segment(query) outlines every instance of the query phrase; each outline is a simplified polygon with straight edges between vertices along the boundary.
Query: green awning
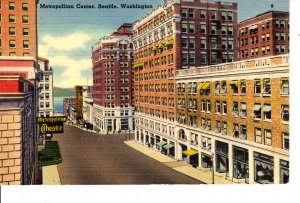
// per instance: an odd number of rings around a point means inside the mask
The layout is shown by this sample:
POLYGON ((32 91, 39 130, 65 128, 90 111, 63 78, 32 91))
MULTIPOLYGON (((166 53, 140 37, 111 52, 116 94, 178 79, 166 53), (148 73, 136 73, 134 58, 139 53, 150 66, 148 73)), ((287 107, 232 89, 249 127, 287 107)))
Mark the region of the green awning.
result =
POLYGON ((184 154, 188 156, 192 156, 193 155, 198 154, 198 151, 194 150, 195 149, 190 149, 182 152, 184 153, 184 154))
POLYGON ((163 148, 168 150, 169 149, 175 146, 171 144, 167 144, 163 146, 163 148))
POLYGON ((156 145, 160 147, 161 147, 166 144, 168 143, 164 141, 161 141, 156 144, 156 145))

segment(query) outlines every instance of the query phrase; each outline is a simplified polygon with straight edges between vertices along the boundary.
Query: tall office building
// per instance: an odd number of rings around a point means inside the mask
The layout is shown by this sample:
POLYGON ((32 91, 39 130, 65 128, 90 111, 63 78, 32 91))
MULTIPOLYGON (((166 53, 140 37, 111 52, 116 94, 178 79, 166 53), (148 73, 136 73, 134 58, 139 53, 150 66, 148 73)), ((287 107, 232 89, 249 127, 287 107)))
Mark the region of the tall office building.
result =
POLYGON ((239 39, 239 59, 242 60, 264 57, 289 53, 289 12, 275 11, 269 11, 258 15, 254 17, 243 21, 239 23, 238 27, 239 39))
POLYGON ((133 94, 132 87, 132 62, 133 60, 132 55, 133 51, 132 40, 132 24, 125 23, 119 27, 117 31, 110 35, 102 38, 94 45, 92 51, 93 73, 93 115, 94 120, 93 122, 95 130, 99 131, 102 133, 124 132, 128 130, 134 130, 134 110, 132 98, 133 94))
MULTIPOLYGON (((236 58, 237 38, 237 4, 233 3, 211 2, 195 0, 169 0, 133 24, 134 64, 135 69, 134 74, 134 79, 136 115, 136 132, 135 139, 150 146, 160 148, 164 143, 168 142, 170 151, 169 155, 176 156, 176 138, 178 134, 175 130, 176 106, 175 95, 176 88, 175 83, 175 74, 176 70, 193 68, 208 65, 235 61, 236 58)), ((197 86, 192 84, 189 88, 195 91, 197 86)))
POLYGON ((42 72, 41 80, 38 82, 38 86, 40 90, 39 93, 39 116, 42 117, 47 117, 52 116, 54 115, 53 86, 53 71, 51 67, 49 65, 49 60, 41 57, 38 57, 38 59, 39 67, 42 72))

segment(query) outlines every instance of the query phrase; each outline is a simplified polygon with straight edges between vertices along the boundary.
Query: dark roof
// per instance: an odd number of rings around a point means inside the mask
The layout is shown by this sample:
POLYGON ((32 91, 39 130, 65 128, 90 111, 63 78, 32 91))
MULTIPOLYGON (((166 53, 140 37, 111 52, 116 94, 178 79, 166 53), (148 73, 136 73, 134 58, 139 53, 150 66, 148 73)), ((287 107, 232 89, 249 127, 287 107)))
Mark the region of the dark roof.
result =
POLYGON ((280 13, 289 14, 289 12, 285 11, 268 11, 263 13, 262 13, 255 16, 251 18, 244 20, 238 23, 240 23, 245 22, 258 17, 265 15, 269 13, 280 13))

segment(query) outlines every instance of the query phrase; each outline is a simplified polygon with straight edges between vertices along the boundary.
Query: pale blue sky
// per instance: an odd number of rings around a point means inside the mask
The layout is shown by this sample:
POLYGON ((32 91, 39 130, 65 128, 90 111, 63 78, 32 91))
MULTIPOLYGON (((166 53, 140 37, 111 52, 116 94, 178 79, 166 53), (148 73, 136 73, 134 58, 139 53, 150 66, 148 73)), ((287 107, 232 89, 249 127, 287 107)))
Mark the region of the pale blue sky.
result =
MULTIPOLYGON (((54 86, 67 87, 74 87, 75 84, 86 85, 88 76, 89 85, 92 85, 91 58, 91 48, 100 38, 113 32, 123 23, 128 22, 133 22, 151 11, 153 9, 74 9, 40 9, 38 4, 38 27, 40 55, 46 57, 50 60, 50 64, 54 69, 54 86)), ((273 10, 289 11, 288 0, 226 0, 226 2, 238 2, 238 22, 253 17, 258 14, 271 10, 271 4, 275 4, 273 10)), ((115 4, 126 3, 151 4, 155 8, 164 1, 162 0, 40 0, 40 4, 93 4, 93 5, 114 3, 115 4)))

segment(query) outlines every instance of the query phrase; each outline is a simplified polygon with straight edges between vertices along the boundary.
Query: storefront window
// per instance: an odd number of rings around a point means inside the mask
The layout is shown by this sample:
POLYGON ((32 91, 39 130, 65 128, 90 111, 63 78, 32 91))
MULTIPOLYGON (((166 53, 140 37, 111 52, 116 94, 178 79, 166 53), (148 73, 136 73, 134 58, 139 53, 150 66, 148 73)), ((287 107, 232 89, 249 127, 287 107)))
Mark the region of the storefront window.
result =
POLYGON ((212 157, 209 155, 202 153, 201 156, 201 166, 204 168, 212 168, 212 157))
POLYGON ((280 183, 285 184, 289 182, 289 163, 288 161, 280 160, 280 183))
POLYGON ((233 146, 233 177, 237 179, 240 179, 247 178, 249 173, 248 158, 248 150, 241 148, 233 146))
POLYGON ((217 141, 216 142, 216 171, 220 173, 224 173, 228 172, 228 145, 229 144, 217 141))
POLYGON ((254 152, 254 156, 255 174, 255 182, 257 182, 263 184, 270 184, 274 183, 274 162, 273 157, 258 153, 254 152))

